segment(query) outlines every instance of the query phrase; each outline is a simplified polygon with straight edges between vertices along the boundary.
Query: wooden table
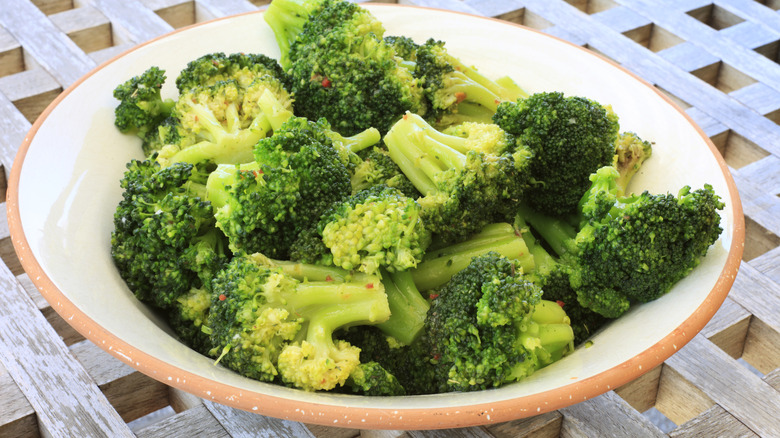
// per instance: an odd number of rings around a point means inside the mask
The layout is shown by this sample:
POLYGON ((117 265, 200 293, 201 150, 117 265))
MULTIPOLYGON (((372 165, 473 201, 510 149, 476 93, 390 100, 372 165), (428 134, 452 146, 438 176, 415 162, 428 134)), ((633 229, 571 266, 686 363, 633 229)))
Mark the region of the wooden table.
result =
MULTIPOLYGON (((0 226, 0 314, 0 381, 0 437, 39 436, 308 436, 337 437, 366 436, 608 436, 780 436, 780 193, 780 0, 401 0, 405 3, 464 11, 520 23, 580 44, 615 60, 666 92, 703 128, 724 155, 739 188, 746 217, 747 240, 742 267, 729 297, 709 325, 678 353, 637 380, 597 398, 548 414, 493 426, 452 431, 366 431, 331 428, 287 422, 235 410, 179 392, 122 364, 71 329, 38 294, 14 254, 4 214, 0 226)), ((267 0, 3 0, 0 10, 0 162, 8 173, 17 149, 33 121, 62 90, 99 63, 135 45, 180 27, 218 17, 263 8, 267 0)))

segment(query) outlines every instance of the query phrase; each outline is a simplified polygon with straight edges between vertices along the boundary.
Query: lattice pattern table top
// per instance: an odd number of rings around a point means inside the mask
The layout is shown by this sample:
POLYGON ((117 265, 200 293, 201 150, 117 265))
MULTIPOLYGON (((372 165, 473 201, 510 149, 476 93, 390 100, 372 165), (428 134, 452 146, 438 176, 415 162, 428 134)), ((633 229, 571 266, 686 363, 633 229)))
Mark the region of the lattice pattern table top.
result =
MULTIPOLYGON (((365 431, 324 427, 282 421, 238 411, 176 391, 122 364, 85 339, 64 322, 40 296, 14 254, 5 217, 0 223, 0 299, 5 309, 0 314, 38 323, 31 332, 11 335, 0 327, 0 436, 77 435, 104 436, 320 436, 324 437, 471 436, 780 436, 780 238, 780 0, 401 0, 397 3, 455 10, 506 20, 528 26, 584 46, 623 65, 667 94, 699 124, 724 156, 740 191, 746 222, 746 245, 740 272, 729 297, 708 326, 676 355, 635 381, 599 397, 556 412, 488 427, 446 431, 365 431), (22 343, 36 361, 42 357, 67 364, 68 377, 55 384, 38 380, 34 373, 9 372, 9 361, 25 361, 11 345, 22 343)), ((8 173, 17 150, 34 120, 57 95, 93 67, 144 41, 194 23, 266 7, 265 0, 6 0, 0 8, 0 162, 8 173)))

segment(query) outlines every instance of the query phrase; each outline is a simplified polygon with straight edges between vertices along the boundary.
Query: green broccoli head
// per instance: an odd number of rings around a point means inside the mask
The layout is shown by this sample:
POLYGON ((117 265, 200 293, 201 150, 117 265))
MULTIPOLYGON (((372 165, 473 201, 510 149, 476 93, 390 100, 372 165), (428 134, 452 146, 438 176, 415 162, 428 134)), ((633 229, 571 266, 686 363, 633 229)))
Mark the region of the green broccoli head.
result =
POLYGON ((618 119, 610 107, 580 96, 566 96, 559 92, 543 92, 512 102, 502 102, 492 120, 503 129, 517 137, 517 141, 532 152, 529 168, 533 183, 526 193, 525 202, 543 214, 558 215, 574 213, 581 198, 590 185, 589 176, 599 168, 612 164, 619 127, 618 119))
POLYGON ((408 113, 396 123, 384 138, 390 156, 423 196, 417 200, 422 208, 423 221, 433 234, 448 242, 460 240, 478 231, 486 225, 506 216, 520 200, 528 183, 527 173, 528 161, 524 148, 506 149, 502 146, 490 145, 489 141, 499 141, 502 145, 506 143, 506 135, 465 137, 439 132, 418 115, 408 113))
POLYGON ((339 155, 327 136, 323 134, 316 123, 297 117, 290 117, 272 136, 261 139, 256 145, 254 151, 255 161, 244 165, 220 165, 209 177, 207 185, 210 199, 216 209, 217 226, 224 231, 230 240, 230 247, 235 251, 262 252, 273 258, 287 258, 292 244, 298 234, 319 218, 330 205, 343 199, 351 193, 350 176, 339 155))
POLYGON ((184 294, 179 296, 171 309, 167 312, 168 322, 174 332, 183 343, 202 354, 208 355, 214 347, 211 343, 209 335, 203 329, 206 323, 211 303, 210 283, 208 288, 194 288, 184 294))
POLYGON ((123 133, 136 135, 144 140, 144 153, 152 153, 154 146, 147 145, 146 138, 149 134, 155 131, 157 126, 169 115, 175 102, 170 99, 163 99, 161 95, 161 89, 166 79, 165 72, 157 67, 151 67, 140 75, 136 76, 117 86, 113 92, 113 97, 120 101, 115 110, 115 126, 123 133))
POLYGON ((524 278, 511 260, 493 253, 489 253, 474 258, 467 268, 461 271, 439 290, 439 294, 432 302, 421 340, 427 347, 430 359, 435 366, 437 392, 481 390, 520 380, 530 375, 536 370, 557 360, 572 349, 573 333, 567 316, 558 304, 541 299, 542 291, 538 286, 524 278))
POLYGON ((307 390, 328 390, 343 384, 359 364, 359 349, 344 341, 333 339, 333 332, 343 327, 381 322, 389 318, 390 312, 381 282, 376 277, 360 276, 351 277, 345 272, 333 268, 333 275, 326 280, 297 277, 292 273, 296 267, 287 270, 261 254, 242 254, 235 257, 214 279, 211 305, 207 325, 213 345, 212 355, 217 356, 220 363, 246 376, 264 381, 276 381, 307 390))
POLYGON ((381 267, 392 272, 406 270, 417 265, 431 241, 431 235, 422 222, 420 207, 415 200, 407 197, 396 189, 383 186, 374 186, 349 197, 342 202, 335 204, 323 214, 318 226, 324 243, 331 251, 335 265, 348 270, 356 270, 370 274, 377 274, 381 267))
POLYGON ((250 83, 247 87, 243 87, 235 80, 220 81, 210 85, 192 87, 181 94, 171 115, 174 119, 158 128, 159 141, 164 144, 156 159, 164 166, 177 162, 223 164, 236 164, 252 161, 255 143, 271 133, 274 111, 283 110, 289 111, 291 103, 290 96, 277 79, 266 76, 250 83))
POLYGON ((572 274, 572 284, 582 305, 607 317, 615 318, 625 312, 632 303, 651 301, 665 294, 694 268, 721 234, 719 210, 723 210, 724 204, 708 184, 701 189, 692 191, 689 186, 683 187, 677 195, 644 193, 619 198, 611 210, 599 220, 592 218, 578 233, 574 240, 575 250, 572 255, 576 268, 572 274))
POLYGON ((211 276, 221 267, 228 255, 223 236, 215 227, 213 207, 205 198, 205 173, 193 165, 182 163, 161 169, 153 160, 131 160, 120 183, 123 190, 123 197, 116 209, 114 216, 115 228, 111 236, 111 254, 120 274, 130 288, 139 299, 163 309, 168 309, 175 305, 177 298, 193 288, 207 288, 211 276))
POLYGON ((234 81, 242 88, 248 88, 252 83, 261 78, 272 77, 280 81, 285 78, 284 71, 276 60, 263 54, 237 53, 227 55, 221 52, 217 52, 204 55, 190 62, 180 73, 176 80, 176 85, 181 95, 193 88, 214 85, 220 82, 229 81, 234 81))
POLYGON ((286 0, 272 3, 264 17, 274 31, 282 51, 282 62, 289 75, 288 87, 296 97, 296 114, 313 120, 325 118, 332 124, 334 130, 345 135, 352 135, 372 127, 383 133, 406 111, 420 111, 422 94, 412 74, 400 61, 392 47, 381 38, 384 32, 382 24, 369 12, 355 3, 343 0, 286 0))
POLYGON ((401 396, 406 395, 406 391, 397 378, 377 362, 361 363, 350 375, 345 385, 354 393, 370 396, 401 396))

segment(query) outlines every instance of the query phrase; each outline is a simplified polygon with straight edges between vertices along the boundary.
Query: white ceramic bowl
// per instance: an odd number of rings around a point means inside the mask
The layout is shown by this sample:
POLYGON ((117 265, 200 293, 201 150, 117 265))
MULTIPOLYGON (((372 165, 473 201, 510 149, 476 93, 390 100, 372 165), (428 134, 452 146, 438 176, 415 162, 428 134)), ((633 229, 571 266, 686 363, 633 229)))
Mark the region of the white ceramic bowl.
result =
POLYGON ((174 95, 173 79, 188 61, 208 52, 253 52, 279 56, 273 36, 260 13, 244 14, 187 28, 146 43, 104 64, 64 91, 36 122, 21 147, 9 180, 8 217, 14 244, 26 272, 55 310, 81 334, 125 363, 165 383, 217 402, 266 415, 305 422, 359 428, 418 429, 455 427, 506 421, 558 409, 596 396, 632 380, 665 360, 694 336, 712 316, 728 294, 740 262, 744 237, 744 223, 737 191, 724 162, 705 134, 678 108, 654 88, 618 66, 579 47, 529 29, 499 21, 450 12, 388 5, 365 5, 384 22, 388 35, 407 35, 422 41, 432 36, 446 41, 451 53, 479 67, 489 77, 509 75, 530 92, 553 90, 586 96, 611 105, 621 118, 621 127, 656 143, 653 156, 635 178, 633 189, 675 193, 685 183, 696 188, 709 182, 724 199, 723 234, 697 269, 660 300, 638 306, 594 337, 593 347, 581 349, 521 382, 490 391, 408 397, 380 398, 305 392, 250 380, 213 364, 213 360, 195 353, 174 338, 161 320, 135 299, 117 273, 109 253, 113 211, 122 194, 118 184, 126 162, 141 155, 139 141, 114 129, 112 89, 119 83, 155 64, 169 71, 165 94, 174 95))

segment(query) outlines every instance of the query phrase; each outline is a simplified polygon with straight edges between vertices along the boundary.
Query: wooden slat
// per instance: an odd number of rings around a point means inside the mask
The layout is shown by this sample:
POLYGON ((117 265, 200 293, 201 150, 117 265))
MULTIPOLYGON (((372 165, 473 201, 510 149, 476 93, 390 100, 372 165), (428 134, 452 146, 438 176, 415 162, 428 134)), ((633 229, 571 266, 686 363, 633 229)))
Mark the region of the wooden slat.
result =
POLYGON ((612 391, 598 397, 560 410, 563 416, 561 436, 568 437, 595 437, 611 435, 615 436, 638 437, 661 437, 665 435, 657 427, 635 410, 625 401, 612 391))
POLYGON ((76 44, 61 31, 38 9, 29 2, 24 0, 5 0, 3 6, 0 10, 0 25, 14 37, 36 61, 40 65, 54 77, 64 87, 70 85, 94 67, 94 62, 80 50, 76 44))
POLYGON ((0 265, 0 315, 0 350, 4 351, 0 359, 37 413, 37 417, 43 429, 53 436, 89 436, 105 434, 115 437, 132 436, 126 425, 83 368, 70 353, 17 282, 15 277, 4 265, 0 265))

